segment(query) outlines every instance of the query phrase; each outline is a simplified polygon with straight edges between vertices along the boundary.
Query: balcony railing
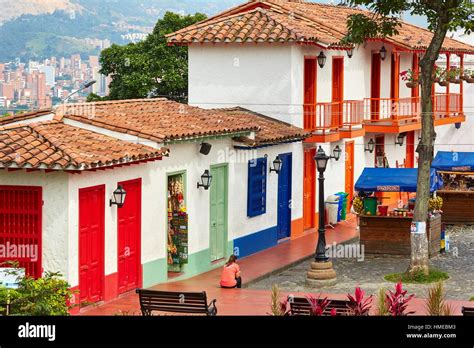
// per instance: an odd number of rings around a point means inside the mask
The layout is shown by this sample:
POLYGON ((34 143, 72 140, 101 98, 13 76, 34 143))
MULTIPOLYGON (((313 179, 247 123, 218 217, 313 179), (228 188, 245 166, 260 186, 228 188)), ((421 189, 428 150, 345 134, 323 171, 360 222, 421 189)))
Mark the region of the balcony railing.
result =
MULTIPOLYGON (((391 98, 366 98, 363 100, 347 100, 340 102, 332 102, 309 104, 304 104, 304 128, 318 134, 327 134, 336 132, 340 130, 352 130, 356 128, 361 128, 364 124, 386 126, 402 126, 420 122, 421 118, 421 97, 407 97, 396 100, 391 98)), ((462 114, 461 94, 436 94, 433 98, 433 114, 435 119, 454 117, 462 114)))

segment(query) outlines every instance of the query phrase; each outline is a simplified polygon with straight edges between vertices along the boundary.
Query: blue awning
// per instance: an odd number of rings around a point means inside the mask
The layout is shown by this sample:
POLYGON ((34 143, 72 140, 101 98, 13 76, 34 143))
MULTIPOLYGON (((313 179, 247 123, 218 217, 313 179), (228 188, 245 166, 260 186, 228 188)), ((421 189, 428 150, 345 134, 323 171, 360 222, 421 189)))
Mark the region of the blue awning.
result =
MULTIPOLYGON (((417 180, 418 168, 365 168, 355 184, 355 191, 378 192, 416 192, 417 186, 417 180)), ((432 192, 442 187, 442 182, 434 169, 431 169, 431 185, 430 190, 432 192)))
POLYGON ((432 168, 443 171, 474 171, 474 152, 456 152, 438 151, 432 163, 432 168))

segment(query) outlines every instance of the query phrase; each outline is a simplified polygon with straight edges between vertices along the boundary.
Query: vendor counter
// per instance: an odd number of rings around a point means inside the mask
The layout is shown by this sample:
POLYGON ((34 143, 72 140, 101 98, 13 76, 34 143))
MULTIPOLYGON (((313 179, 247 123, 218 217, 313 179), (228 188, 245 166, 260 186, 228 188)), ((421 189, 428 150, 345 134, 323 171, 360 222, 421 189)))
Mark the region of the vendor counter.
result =
POLYGON ((443 200, 442 212, 443 210, 442 219, 443 223, 452 224, 474 224, 474 191, 446 190, 438 190, 437 193, 443 200))
MULTIPOLYGON (((364 246, 364 252, 367 254, 380 254, 395 255, 410 256, 411 252, 411 228, 412 218, 400 216, 373 216, 361 215, 359 224, 360 226, 360 244, 364 246)), ((429 247, 429 257, 435 256, 439 253, 441 245, 441 215, 438 214, 427 221, 427 232, 429 247)))

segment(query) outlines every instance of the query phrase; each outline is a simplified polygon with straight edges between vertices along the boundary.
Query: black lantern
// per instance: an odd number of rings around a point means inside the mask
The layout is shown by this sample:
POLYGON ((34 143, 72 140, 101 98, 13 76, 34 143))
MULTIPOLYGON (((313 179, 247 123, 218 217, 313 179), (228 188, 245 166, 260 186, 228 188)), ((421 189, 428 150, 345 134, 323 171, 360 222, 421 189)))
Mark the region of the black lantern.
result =
POLYGON ((370 139, 367 145, 364 150, 366 152, 374 153, 373 152, 375 147, 375 143, 373 139, 370 139))
POLYGON ((317 166, 317 170, 321 173, 324 173, 326 169, 329 158, 330 159, 329 155, 328 157, 320 145, 319 147, 316 155, 314 158, 316 162, 317 166))
POLYGON ((211 184, 212 180, 212 176, 209 171, 210 170, 205 170, 203 174, 201 176, 201 183, 198 182, 197 184, 197 188, 203 187, 206 190, 208 190, 211 184))
POLYGON ((282 165, 283 163, 279 156, 277 156, 273 162, 273 168, 270 168, 270 173, 272 172, 276 172, 276 174, 279 174, 281 170, 282 165))
POLYGON ((340 159, 342 151, 340 147, 339 146, 338 144, 334 149, 333 152, 333 156, 330 157, 333 158, 337 161, 340 159))
POLYGON ((401 133, 397 136, 397 139, 395 143, 395 145, 399 145, 402 146, 404 142, 404 140, 405 134, 401 133))
POLYGON ((353 48, 352 48, 348 50, 347 51, 347 55, 349 59, 352 58, 353 54, 353 48))
POLYGON ((382 46, 382 47, 379 53, 380 55, 380 57, 382 61, 385 60, 387 52, 386 48, 384 47, 386 46, 382 46))
POLYGON ((121 185, 118 185, 117 189, 113 192, 113 199, 110 200, 110 206, 115 205, 119 208, 123 207, 125 200, 126 196, 126 192, 121 185))
POLYGON ((327 59, 324 53, 322 52, 324 51, 321 51, 317 58, 318 64, 321 67, 319 68, 323 68, 326 62, 326 58, 327 59))

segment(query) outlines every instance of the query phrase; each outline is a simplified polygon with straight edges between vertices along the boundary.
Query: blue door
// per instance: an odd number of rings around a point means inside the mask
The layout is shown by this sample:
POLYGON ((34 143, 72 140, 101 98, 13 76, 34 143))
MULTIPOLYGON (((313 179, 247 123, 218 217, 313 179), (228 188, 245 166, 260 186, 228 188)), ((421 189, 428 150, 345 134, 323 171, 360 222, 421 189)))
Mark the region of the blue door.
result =
POLYGON ((292 174, 292 153, 287 153, 278 155, 282 161, 282 165, 280 173, 278 177, 278 204, 277 221, 278 219, 277 228, 277 235, 278 239, 290 237, 291 231, 291 198, 292 194, 291 190, 292 174))

